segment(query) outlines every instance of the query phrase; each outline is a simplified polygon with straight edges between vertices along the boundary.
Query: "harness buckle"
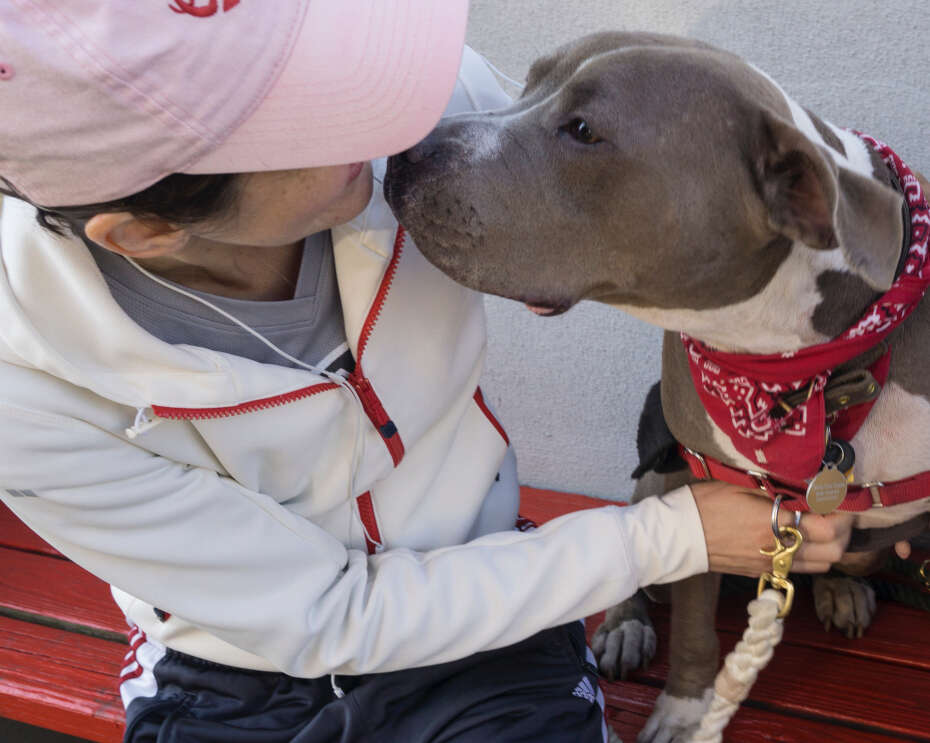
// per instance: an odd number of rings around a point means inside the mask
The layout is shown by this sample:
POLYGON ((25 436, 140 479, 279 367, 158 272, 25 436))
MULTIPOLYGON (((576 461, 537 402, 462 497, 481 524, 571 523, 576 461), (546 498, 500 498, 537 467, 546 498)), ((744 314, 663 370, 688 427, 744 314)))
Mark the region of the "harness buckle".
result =
POLYGON ((705 479, 709 480, 712 479, 710 471, 705 459, 702 454, 687 447, 682 448, 691 456, 698 460, 702 467, 705 479))
POLYGON ((869 489, 872 499, 872 508, 883 508, 885 507, 881 500, 879 487, 885 487, 885 483, 881 481, 875 481, 873 482, 863 483, 860 487, 869 489))
POLYGON ((745 470, 746 474, 753 478, 755 481, 758 489, 773 497, 776 495, 774 488, 771 483, 767 474, 751 470, 745 470))

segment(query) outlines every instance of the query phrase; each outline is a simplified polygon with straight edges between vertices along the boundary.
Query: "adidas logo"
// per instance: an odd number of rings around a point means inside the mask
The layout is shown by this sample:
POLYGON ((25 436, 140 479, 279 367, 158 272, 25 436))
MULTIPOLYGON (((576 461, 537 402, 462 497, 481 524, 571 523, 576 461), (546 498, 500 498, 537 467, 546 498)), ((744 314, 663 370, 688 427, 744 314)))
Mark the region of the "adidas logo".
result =
POLYGON ((587 677, 583 677, 572 693, 572 695, 584 699, 593 704, 596 700, 596 694, 594 686, 587 677))

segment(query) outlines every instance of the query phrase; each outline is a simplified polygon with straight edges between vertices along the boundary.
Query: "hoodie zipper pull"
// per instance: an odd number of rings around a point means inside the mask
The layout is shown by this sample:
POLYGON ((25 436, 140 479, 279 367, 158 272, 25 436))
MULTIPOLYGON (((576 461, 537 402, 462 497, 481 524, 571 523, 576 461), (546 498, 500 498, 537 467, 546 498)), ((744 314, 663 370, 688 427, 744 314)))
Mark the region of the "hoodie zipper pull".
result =
POLYGON ((156 417, 151 408, 139 408, 134 422, 133 426, 125 429, 125 433, 128 438, 132 440, 161 424, 163 419, 156 417))

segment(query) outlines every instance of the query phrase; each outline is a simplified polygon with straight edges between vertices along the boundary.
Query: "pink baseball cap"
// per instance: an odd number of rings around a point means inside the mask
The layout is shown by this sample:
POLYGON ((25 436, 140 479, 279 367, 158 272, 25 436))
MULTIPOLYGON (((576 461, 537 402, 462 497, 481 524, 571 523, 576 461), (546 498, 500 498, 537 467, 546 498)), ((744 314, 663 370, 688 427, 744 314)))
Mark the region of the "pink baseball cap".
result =
POLYGON ((91 204, 132 195, 171 173, 228 173, 313 167, 362 161, 402 151, 423 138, 437 123, 452 94, 464 44, 468 0, 66 0, 2 0, 0 16, 0 176, 32 202, 49 207, 91 204))

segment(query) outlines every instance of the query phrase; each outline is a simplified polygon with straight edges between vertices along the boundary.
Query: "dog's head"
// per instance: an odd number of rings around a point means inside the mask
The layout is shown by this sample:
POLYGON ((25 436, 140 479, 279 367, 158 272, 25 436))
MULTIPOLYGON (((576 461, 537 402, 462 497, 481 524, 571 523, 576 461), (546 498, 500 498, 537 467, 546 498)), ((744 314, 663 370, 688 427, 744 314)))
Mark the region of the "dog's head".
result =
POLYGON ((587 37, 533 64, 522 96, 507 110, 449 117, 421 144, 390 160, 385 187, 386 198, 428 259, 455 279, 475 289, 514 298, 555 314, 586 298, 621 306, 672 329, 684 329, 681 315, 737 305, 757 295, 770 282, 797 242, 814 251, 827 252, 840 246, 844 262, 873 288, 890 285, 900 243, 884 253, 865 243, 878 234, 887 242, 887 230, 901 232, 900 197, 864 172, 859 174, 839 166, 834 131, 814 117, 807 120, 821 133, 817 142, 799 128, 793 105, 772 81, 739 58, 695 41, 651 34, 607 33, 587 37))

